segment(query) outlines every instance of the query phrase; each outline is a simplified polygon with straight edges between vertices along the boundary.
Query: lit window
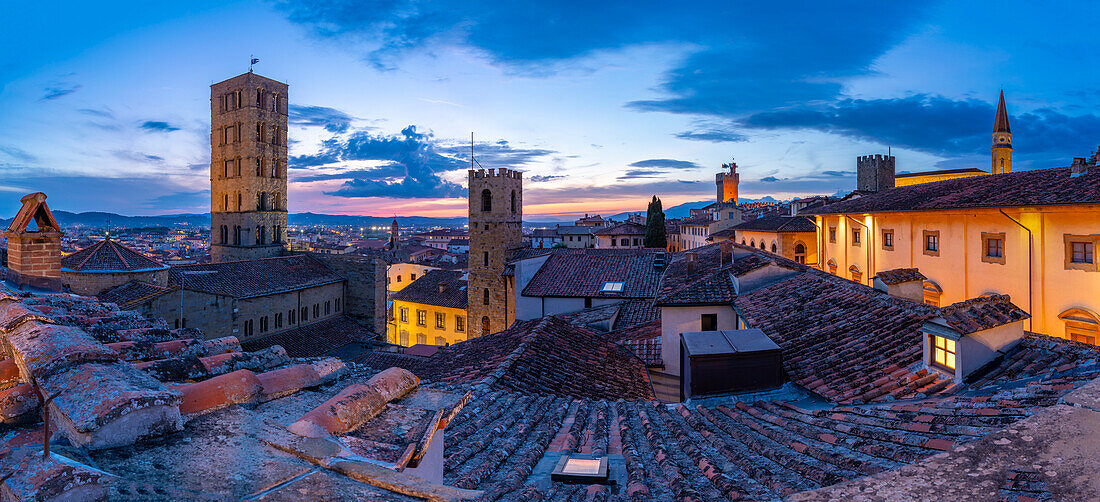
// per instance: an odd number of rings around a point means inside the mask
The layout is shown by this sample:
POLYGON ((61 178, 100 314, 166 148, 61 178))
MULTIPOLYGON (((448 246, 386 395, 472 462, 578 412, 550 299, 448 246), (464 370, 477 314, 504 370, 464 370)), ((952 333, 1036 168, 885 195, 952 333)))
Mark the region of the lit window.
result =
POLYGON ((435 327, 439 329, 445 329, 445 314, 441 313, 435 313, 435 327))
POLYGON ((1071 263, 1081 263, 1090 264, 1094 262, 1094 248, 1092 243, 1088 242, 1072 242, 1072 250, 1071 263))
POLYGON ((427 326, 426 317, 427 312, 424 310, 417 310, 417 326, 427 326))
POLYGON ((956 364, 956 341, 945 338, 936 336, 931 336, 933 353, 932 359, 933 364, 937 365, 949 370, 955 370, 956 364))
POLYGON ((888 250, 892 250, 894 243, 894 234, 893 230, 883 230, 882 239, 882 244, 883 248, 888 250))
POLYGON ((602 288, 602 292, 623 292, 624 283, 622 282, 605 282, 602 288))
POLYGON ((830 227, 829 230, 829 242, 831 243, 835 243, 836 241, 836 227, 830 227))
POLYGON ((925 249, 928 251, 939 251, 938 244, 938 235, 927 235, 926 238, 926 244, 925 249))
POLYGON ((853 245, 856 245, 860 244, 860 230, 858 229, 853 229, 852 234, 852 241, 853 245))
POLYGON ((408 322, 409 315, 408 308, 404 307, 400 308, 400 321, 404 323, 408 322))
POLYGON ((455 320, 455 332, 465 332, 465 317, 460 315, 456 315, 455 320))
POLYGON ((1084 343, 1095 344, 1100 336, 1100 318, 1090 311, 1078 308, 1074 308, 1066 311, 1058 316, 1065 323, 1065 337, 1071 340, 1084 343))

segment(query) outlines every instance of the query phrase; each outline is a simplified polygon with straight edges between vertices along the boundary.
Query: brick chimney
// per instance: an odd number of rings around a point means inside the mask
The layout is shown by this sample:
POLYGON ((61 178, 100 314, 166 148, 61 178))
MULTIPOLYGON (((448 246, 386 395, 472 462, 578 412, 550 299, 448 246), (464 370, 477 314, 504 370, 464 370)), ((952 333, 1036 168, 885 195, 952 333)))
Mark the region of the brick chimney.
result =
POLYGON ((438 283, 439 294, 440 293, 444 293, 446 289, 446 282, 441 282, 438 283))
POLYGON ((1088 172, 1089 165, 1084 157, 1074 157, 1070 167, 1070 176, 1075 177, 1082 176, 1088 172))
POLYGON ((8 266, 6 278, 21 287, 28 286, 60 292, 62 288, 60 268, 61 261, 60 240, 62 233, 58 224, 45 202, 47 196, 40 191, 21 197, 22 206, 5 232, 8 249, 8 266), (32 222, 37 226, 36 230, 27 230, 32 222))
POLYGON ((695 269, 695 263, 696 253, 692 252, 686 254, 687 273, 694 273, 695 269))
POLYGON ((719 245, 720 245, 720 258, 719 265, 730 263, 732 263, 732 241, 721 241, 719 245))

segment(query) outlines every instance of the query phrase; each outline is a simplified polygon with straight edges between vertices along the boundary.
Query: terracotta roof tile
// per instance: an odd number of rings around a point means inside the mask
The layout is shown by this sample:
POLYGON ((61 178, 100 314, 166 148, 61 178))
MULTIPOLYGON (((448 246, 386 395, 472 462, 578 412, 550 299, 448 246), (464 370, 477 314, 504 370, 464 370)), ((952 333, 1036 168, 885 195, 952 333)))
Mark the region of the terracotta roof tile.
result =
POLYGON ((923 281, 927 278, 916 268, 901 268, 897 269, 881 271, 875 276, 880 280, 887 285, 894 285, 914 281, 923 281))
POLYGON ((662 271, 653 264, 664 255, 663 250, 643 249, 617 250, 588 249, 566 253, 552 253, 521 293, 528 296, 615 298, 651 298, 655 293, 662 271), (623 282, 623 291, 602 291, 607 282, 623 282))
POLYGON ((154 260, 111 239, 107 238, 76 252, 62 257, 61 266, 63 270, 88 273, 149 271, 167 269, 168 267, 154 260))
POLYGON ((460 309, 467 309, 467 281, 463 278, 467 275, 461 271, 431 270, 393 295, 391 299, 395 301, 403 301, 421 304, 460 309), (441 283, 444 291, 439 291, 441 283))
POLYGON ((141 281, 131 281, 100 293, 97 297, 103 301, 117 304, 121 308, 128 308, 168 293, 178 288, 157 285, 141 281))
POLYGON ((941 308, 940 313, 950 326, 963 334, 967 334, 1030 318, 1029 314, 1012 303, 1008 295, 993 295, 985 297, 979 297, 949 305, 941 308))
POLYGON ((182 272, 214 271, 208 274, 188 274, 184 282, 186 289, 239 298, 261 296, 339 282, 345 280, 308 255, 294 255, 288 256, 175 267, 171 268, 170 283, 179 286, 182 272))
POLYGON ((733 230, 751 231, 784 232, 816 232, 817 228, 813 217, 800 215, 792 216, 783 212, 777 212, 746 221, 732 227, 733 230))
POLYGON ((245 351, 254 351, 273 346, 282 346, 290 357, 316 357, 331 354, 349 345, 372 342, 378 339, 376 334, 345 316, 337 316, 293 329, 246 341, 241 344, 245 351))

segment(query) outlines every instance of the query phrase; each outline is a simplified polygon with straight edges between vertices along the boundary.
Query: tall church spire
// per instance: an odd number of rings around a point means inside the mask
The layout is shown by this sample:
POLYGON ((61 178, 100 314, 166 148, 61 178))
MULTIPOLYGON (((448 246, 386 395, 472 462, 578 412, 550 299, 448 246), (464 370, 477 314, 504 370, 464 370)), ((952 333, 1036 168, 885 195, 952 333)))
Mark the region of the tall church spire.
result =
POLYGON ((999 102, 994 124, 994 130, 992 134, 992 148, 991 146, 992 167, 991 172, 994 174, 1012 173, 1012 155, 1011 134, 1003 89, 1000 92, 999 102))

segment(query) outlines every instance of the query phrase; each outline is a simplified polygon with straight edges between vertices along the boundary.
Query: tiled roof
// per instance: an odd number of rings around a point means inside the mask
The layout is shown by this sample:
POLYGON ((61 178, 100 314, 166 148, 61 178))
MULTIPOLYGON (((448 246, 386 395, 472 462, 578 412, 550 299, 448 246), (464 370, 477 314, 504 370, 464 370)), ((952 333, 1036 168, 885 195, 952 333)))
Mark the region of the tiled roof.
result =
POLYGON ((139 304, 167 293, 178 288, 161 286, 141 281, 131 281, 100 293, 97 297, 102 301, 114 303, 123 309, 139 304))
POLYGON ((532 230, 531 237, 544 238, 550 238, 557 237, 560 235, 556 229, 548 228, 539 228, 532 230))
POLYGON ((841 201, 813 210, 813 214, 831 214, 937 210, 990 207, 1018 207, 1100 203, 1100 168, 1090 168, 1087 173, 1077 177, 1071 177, 1069 167, 1015 172, 985 176, 976 176, 894 188, 841 201))
MULTIPOLYGON (((582 398, 611 399, 652 398, 652 391, 644 365, 625 350, 592 331, 576 326, 556 317, 552 316, 530 321, 520 321, 507 330, 475 338, 442 348, 434 355, 423 361, 414 361, 411 369, 424 380, 450 385, 487 385, 504 390, 582 398)), ((387 357, 378 362, 393 364, 393 358, 387 357)))
POLYGON ((708 214, 706 214, 684 219, 680 221, 679 225, 680 227, 687 226, 707 226, 714 221, 712 217, 708 214))
POLYGON ((786 232, 816 232, 817 228, 813 217, 804 216, 800 215, 796 216, 790 216, 781 212, 777 212, 743 222, 730 228, 737 230, 751 231, 786 232))
MULTIPOLYGON (((780 346, 783 352, 783 366, 793 382, 836 402, 863 401, 911 396, 926 386, 939 383, 935 374, 915 373, 909 369, 922 361, 922 339, 920 327, 937 314, 934 308, 896 298, 874 289, 814 270, 806 272, 737 297, 734 304, 748 326, 761 329, 780 346)), ((948 385, 944 382, 937 390, 942 390, 948 385)))
POLYGON ((656 306, 652 299, 632 299, 620 303, 613 328, 617 330, 651 322, 660 319, 660 308, 656 306))
POLYGON ((735 236, 737 229, 732 227, 731 227, 713 232, 708 235, 710 239, 728 238, 732 238, 735 236))
POLYGON ((467 309, 467 282, 464 278, 466 274, 460 271, 440 270, 431 270, 393 295, 392 300, 459 309, 467 309), (442 283, 443 291, 439 291, 442 283))
POLYGON ((1012 303, 1008 295, 992 295, 984 297, 975 298, 945 306, 940 309, 940 314, 951 327, 963 334, 967 334, 1031 318, 1028 313, 1012 303))
POLYGON ((716 243, 696 248, 690 251, 677 253, 669 265, 662 279, 655 303, 659 305, 708 305, 732 303, 737 294, 733 278, 762 267, 774 264, 793 270, 801 270, 805 267, 770 254, 766 255, 756 250, 731 262, 732 252, 722 259, 721 244, 730 244, 746 251, 752 248, 730 243, 716 243), (694 269, 689 273, 688 257, 691 253, 695 255, 694 269))
POLYGON ((63 270, 68 271, 86 273, 121 272, 128 272, 162 270, 168 267, 109 238, 106 238, 90 246, 68 255, 62 257, 61 265, 63 270))
POLYGON ((624 222, 608 227, 601 228, 593 232, 596 235, 645 235, 645 226, 629 222, 624 222))
POLYGON ((875 276, 885 284, 892 285, 915 281, 923 281, 927 278, 916 268, 901 268, 897 269, 881 271, 875 276))
POLYGON ((953 169, 937 170, 907 173, 900 173, 895 175, 895 178, 902 178, 923 176, 951 174, 970 173, 981 173, 988 174, 988 172, 978 168, 960 168, 958 169, 953 169))
POLYGON ((587 226, 559 225, 554 229, 558 235, 591 235, 594 229, 599 227, 587 226))
POLYGON ((662 271, 654 266, 655 259, 663 255, 664 249, 633 249, 621 250, 599 249, 577 249, 572 252, 552 253, 524 289, 521 295, 540 297, 592 297, 649 298, 655 294, 662 271), (606 292, 602 290, 606 282, 623 282, 622 292, 606 292))
POLYGON ((306 255, 288 256, 175 267, 171 268, 170 283, 179 286, 182 272, 216 272, 200 274, 186 274, 184 285, 186 289, 239 298, 255 297, 296 290, 343 281, 344 279, 334 273, 318 261, 306 255))
POLYGON ((376 334, 345 316, 337 316, 274 334, 241 342, 244 349, 250 351, 256 351, 275 345, 282 346, 290 357, 314 357, 331 355, 349 344, 364 343, 378 340, 376 334))

